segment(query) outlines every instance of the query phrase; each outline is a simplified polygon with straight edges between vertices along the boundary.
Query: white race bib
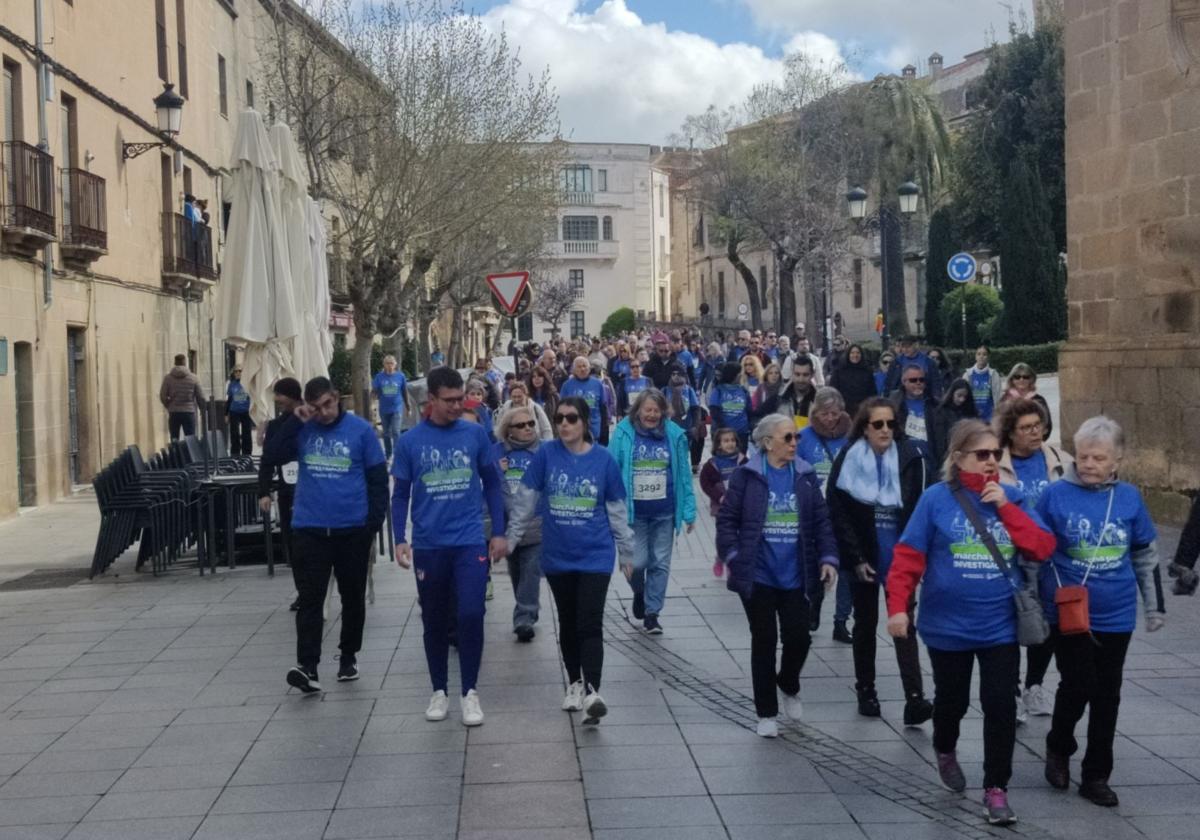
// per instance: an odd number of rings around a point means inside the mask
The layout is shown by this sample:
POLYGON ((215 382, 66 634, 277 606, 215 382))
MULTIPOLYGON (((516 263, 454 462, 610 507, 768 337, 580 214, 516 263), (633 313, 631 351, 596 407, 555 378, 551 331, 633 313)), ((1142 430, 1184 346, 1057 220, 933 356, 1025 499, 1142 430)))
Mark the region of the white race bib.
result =
POLYGON ((928 441, 925 418, 916 415, 910 412, 907 417, 905 427, 905 435, 911 439, 923 441, 928 441))
POLYGON ((667 495, 667 479, 664 471, 655 470, 635 472, 633 480, 634 501, 654 501, 666 499, 667 495))
POLYGON ((299 465, 297 461, 293 461, 281 466, 281 474, 284 483, 288 485, 296 485, 298 478, 299 465))

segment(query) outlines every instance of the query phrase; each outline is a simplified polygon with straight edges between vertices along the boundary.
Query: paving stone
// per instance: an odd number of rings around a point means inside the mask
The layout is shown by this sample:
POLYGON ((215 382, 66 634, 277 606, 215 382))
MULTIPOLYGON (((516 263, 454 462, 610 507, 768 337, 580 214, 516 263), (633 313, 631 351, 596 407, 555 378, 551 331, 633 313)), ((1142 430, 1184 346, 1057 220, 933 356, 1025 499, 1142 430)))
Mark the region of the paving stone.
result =
POLYGON ((726 825, 839 823, 849 821, 849 815, 837 796, 830 794, 790 794, 786 795, 748 795, 714 796, 713 799, 726 825))
POLYGON ((313 782, 340 782, 344 780, 351 764, 351 756, 324 756, 308 760, 298 759, 276 761, 242 762, 228 782, 229 786, 289 784, 313 782))
POLYGON ((708 793, 698 771, 693 767, 676 767, 667 772, 663 769, 645 770, 599 770, 585 771, 583 775, 584 791, 588 801, 605 798, 617 798, 677 796, 700 796, 708 793))
POLYGON ((382 777, 370 779, 359 779, 344 786, 337 800, 337 809, 344 809, 405 806, 442 805, 458 805, 461 796, 462 780, 452 777, 413 778, 399 781, 393 778, 382 777))
POLYGON ((212 807, 212 814, 276 812, 283 812, 303 810, 327 810, 333 808, 342 787, 341 781, 324 783, 314 782, 301 783, 227 787, 216 800, 212 807))
POLYGON ((5 800, 0 808, 0 826, 25 826, 59 822, 71 823, 79 821, 101 798, 94 795, 62 795, 24 798, 5 800))
POLYGON ((589 800, 588 807, 592 829, 675 828, 690 826, 719 826, 721 822, 711 798, 704 796, 691 797, 680 797, 589 800))
POLYGON ((464 785, 459 826, 464 829, 520 828, 525 827, 539 828, 586 827, 588 823, 581 782, 541 782, 500 785, 464 785))
POLYGON ((29 797, 45 796, 50 793, 93 794, 105 794, 122 775, 121 769, 96 770, 41 774, 21 773, 10 778, 0 788, 0 798, 29 797))
POLYGON ((203 815, 207 813, 220 793, 220 788, 209 788, 109 793, 88 813, 88 818, 94 820, 114 820, 203 815))
POLYGON ((663 768, 666 773, 676 767, 693 767, 694 763, 688 747, 680 745, 659 745, 657 746, 605 746, 583 747, 578 750, 578 761, 584 771, 599 770, 641 770, 663 768))
POLYGON ((573 743, 552 743, 477 745, 472 744, 467 751, 465 779, 467 784, 574 780, 580 778, 579 761, 573 743))
POLYGON ((400 807, 350 809, 339 809, 333 813, 324 836, 327 840, 356 840, 360 838, 382 838, 413 837, 434 840, 453 838, 458 819, 458 806, 414 806, 400 807))
POLYGON ((287 813, 264 813, 207 815, 193 836, 193 840, 275 840, 320 840, 325 834, 331 812, 306 810, 287 813))
POLYGON ((715 795, 794 793, 820 793, 829 792, 829 786, 819 773, 805 762, 800 761, 793 764, 777 765, 759 765, 704 767, 700 771, 708 791, 715 795))
POLYGON ((86 820, 78 824, 67 836, 67 840, 189 840, 202 820, 200 816, 96 821, 86 820))

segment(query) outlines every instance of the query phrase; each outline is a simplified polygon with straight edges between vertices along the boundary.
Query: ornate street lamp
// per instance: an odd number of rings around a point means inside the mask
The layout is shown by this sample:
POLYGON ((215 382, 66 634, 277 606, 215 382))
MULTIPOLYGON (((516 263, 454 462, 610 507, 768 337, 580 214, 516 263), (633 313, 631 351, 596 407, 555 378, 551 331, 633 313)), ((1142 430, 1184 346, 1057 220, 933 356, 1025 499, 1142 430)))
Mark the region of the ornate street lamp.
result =
POLYGON ((160 142, 122 143, 123 159, 128 160, 136 157, 152 149, 168 146, 170 141, 180 133, 184 98, 174 91, 174 84, 164 82, 164 91, 152 100, 155 107, 158 132, 163 138, 160 142))
MULTIPOLYGON (((880 234, 880 258, 882 286, 883 332, 881 336, 882 348, 887 349, 890 335, 889 331, 890 309, 889 305, 888 258, 888 239, 886 225, 894 221, 901 236, 903 230, 902 221, 915 213, 919 204, 920 187, 912 181, 905 181, 897 190, 898 194, 900 215, 882 204, 875 213, 868 217, 866 209, 869 195, 860 185, 853 188, 846 194, 850 218, 864 222, 864 226, 878 229, 880 234)), ((903 248, 901 241, 901 255, 903 248)))

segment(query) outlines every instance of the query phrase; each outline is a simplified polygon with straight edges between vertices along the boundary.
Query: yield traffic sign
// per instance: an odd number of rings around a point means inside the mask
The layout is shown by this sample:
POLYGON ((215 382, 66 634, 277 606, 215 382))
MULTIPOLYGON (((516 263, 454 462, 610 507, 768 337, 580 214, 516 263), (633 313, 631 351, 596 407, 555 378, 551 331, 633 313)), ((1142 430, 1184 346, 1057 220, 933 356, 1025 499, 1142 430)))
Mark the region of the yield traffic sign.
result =
POLYGON ((975 277, 977 266, 975 258, 969 254, 964 252, 955 255, 949 260, 947 269, 950 279, 957 283, 968 283, 975 277))
POLYGON ((497 301, 507 314, 511 316, 515 314, 523 294, 528 285, 529 272, 524 271, 487 275, 486 280, 497 301))

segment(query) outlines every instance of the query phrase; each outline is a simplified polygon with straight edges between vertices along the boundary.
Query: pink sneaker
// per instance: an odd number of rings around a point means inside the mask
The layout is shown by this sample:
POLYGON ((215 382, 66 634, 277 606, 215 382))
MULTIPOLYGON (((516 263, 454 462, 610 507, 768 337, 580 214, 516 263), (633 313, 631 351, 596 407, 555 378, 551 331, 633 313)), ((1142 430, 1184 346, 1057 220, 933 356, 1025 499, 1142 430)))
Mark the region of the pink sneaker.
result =
POLYGON ((985 788, 983 800, 985 807, 985 816, 989 825, 1003 826, 1010 825, 1016 821, 1016 817, 1008 803, 1006 791, 997 787, 985 788))
POLYGON ((715 578, 722 579, 725 577, 725 563, 720 560, 716 560, 712 567, 712 571, 715 578))

